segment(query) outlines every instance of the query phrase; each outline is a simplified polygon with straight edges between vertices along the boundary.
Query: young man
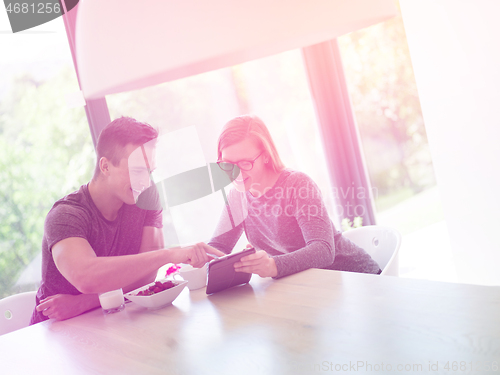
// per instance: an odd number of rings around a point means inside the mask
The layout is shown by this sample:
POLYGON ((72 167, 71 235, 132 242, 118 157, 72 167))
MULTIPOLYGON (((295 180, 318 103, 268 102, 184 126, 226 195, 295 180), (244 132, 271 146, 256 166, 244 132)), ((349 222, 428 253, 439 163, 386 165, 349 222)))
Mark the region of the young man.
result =
POLYGON ((92 180, 77 191, 56 202, 48 214, 45 223, 42 247, 42 281, 36 297, 36 306, 31 319, 31 324, 52 318, 59 320, 68 319, 100 305, 97 293, 122 288, 127 292, 153 281, 159 267, 169 263, 187 263, 199 268, 211 259, 207 254, 224 255, 220 252, 202 243, 191 247, 163 249, 162 221, 161 210, 148 210, 139 208, 135 204, 142 191, 150 186, 150 171, 155 167, 154 148, 158 132, 149 125, 125 116, 110 123, 100 134, 97 145, 97 165, 92 180))

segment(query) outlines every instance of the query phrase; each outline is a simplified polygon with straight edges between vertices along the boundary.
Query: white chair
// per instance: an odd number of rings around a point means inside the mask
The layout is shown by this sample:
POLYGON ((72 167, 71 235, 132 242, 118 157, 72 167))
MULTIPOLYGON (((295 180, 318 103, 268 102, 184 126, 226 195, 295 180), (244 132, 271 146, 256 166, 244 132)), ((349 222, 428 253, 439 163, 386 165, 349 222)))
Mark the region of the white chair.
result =
POLYGON ((347 230, 341 234, 363 249, 377 262, 382 270, 381 275, 399 276, 399 262, 398 255, 401 242, 401 234, 395 229, 388 227, 373 225, 347 230))
POLYGON ((36 291, 31 291, 10 296, 0 300, 0 335, 2 335, 19 329, 29 325, 30 319, 36 303, 36 291))

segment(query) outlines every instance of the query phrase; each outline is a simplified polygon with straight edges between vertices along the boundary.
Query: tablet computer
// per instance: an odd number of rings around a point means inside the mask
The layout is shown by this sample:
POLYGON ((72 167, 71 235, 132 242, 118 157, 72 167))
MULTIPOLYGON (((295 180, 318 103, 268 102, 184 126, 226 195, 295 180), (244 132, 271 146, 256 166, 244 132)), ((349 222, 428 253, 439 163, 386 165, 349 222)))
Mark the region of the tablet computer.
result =
POLYGON ((206 293, 210 294, 218 292, 234 286, 244 284, 249 282, 252 275, 251 273, 236 272, 234 269, 234 263, 238 262, 243 257, 257 252, 254 248, 249 248, 239 252, 233 253, 211 261, 208 266, 208 279, 206 293))

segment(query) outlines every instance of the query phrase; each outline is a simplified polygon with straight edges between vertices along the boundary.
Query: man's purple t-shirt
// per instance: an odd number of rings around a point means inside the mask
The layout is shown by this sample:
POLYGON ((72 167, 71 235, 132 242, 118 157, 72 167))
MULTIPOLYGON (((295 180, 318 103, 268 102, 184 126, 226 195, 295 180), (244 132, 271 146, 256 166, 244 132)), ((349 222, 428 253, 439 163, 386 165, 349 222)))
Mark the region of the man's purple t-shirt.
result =
MULTIPOLYGON (((41 300, 49 296, 57 294, 70 294, 74 295, 81 294, 57 269, 52 256, 52 246, 64 239, 72 237, 80 237, 87 240, 97 256, 113 256, 135 254, 139 252, 142 239, 143 228, 147 226, 162 228, 162 211, 147 210, 141 209, 134 205, 125 204, 120 208, 117 218, 113 221, 106 220, 92 200, 87 185, 82 185, 79 190, 70 194, 56 202, 46 217, 42 245, 42 281, 36 297, 36 305, 41 300)), ((49 319, 41 313, 34 310, 30 325, 49 319)))

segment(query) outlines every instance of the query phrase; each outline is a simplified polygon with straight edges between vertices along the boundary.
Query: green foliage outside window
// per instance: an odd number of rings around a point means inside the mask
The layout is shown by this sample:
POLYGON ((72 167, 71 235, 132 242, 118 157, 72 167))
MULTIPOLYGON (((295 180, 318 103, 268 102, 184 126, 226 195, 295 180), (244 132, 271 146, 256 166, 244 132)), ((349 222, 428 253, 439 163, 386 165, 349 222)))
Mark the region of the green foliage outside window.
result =
POLYGON ((387 21, 340 37, 339 41, 345 73, 359 131, 372 186, 378 190, 375 200, 378 211, 382 211, 436 184, 429 148, 409 51, 403 24, 402 17, 398 16, 387 21))
POLYGON ((355 217, 351 223, 351 220, 348 218, 344 218, 341 223, 342 231, 344 232, 351 229, 358 228, 362 227, 363 218, 358 216, 359 217, 355 217))
POLYGON ((95 159, 92 142, 83 108, 67 108, 64 95, 78 89, 76 78, 73 70, 69 67, 62 70, 55 76, 45 82, 38 82, 29 76, 22 76, 15 79, 10 90, 1 97, 0 106, 0 298, 23 291, 36 288, 36 284, 28 285, 15 285, 21 273, 40 251, 45 217, 55 201, 87 182, 91 176, 95 159))

